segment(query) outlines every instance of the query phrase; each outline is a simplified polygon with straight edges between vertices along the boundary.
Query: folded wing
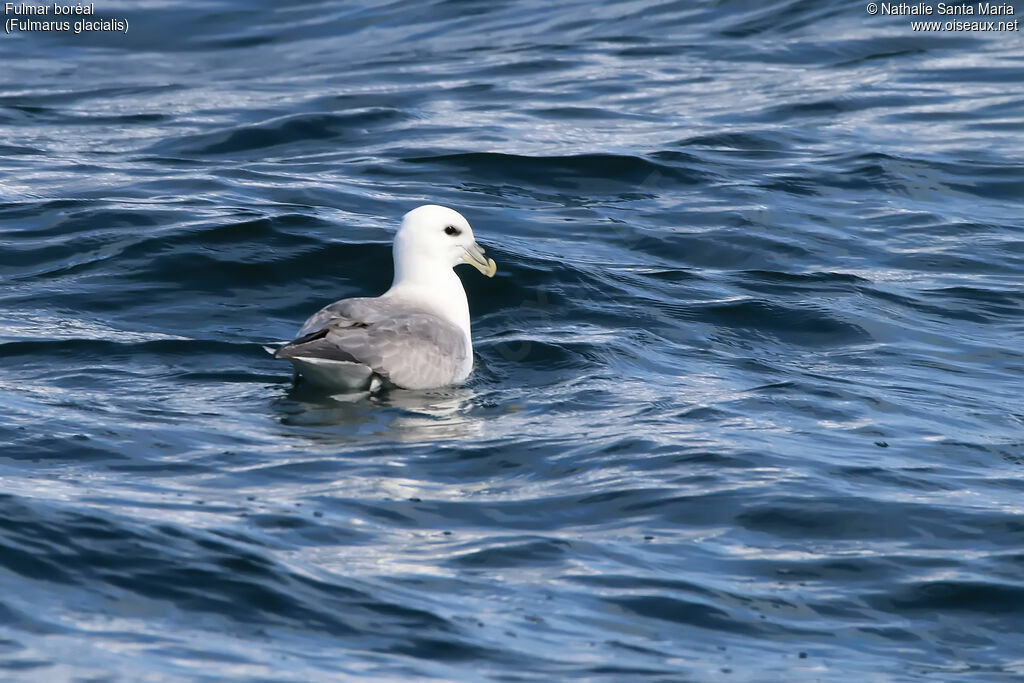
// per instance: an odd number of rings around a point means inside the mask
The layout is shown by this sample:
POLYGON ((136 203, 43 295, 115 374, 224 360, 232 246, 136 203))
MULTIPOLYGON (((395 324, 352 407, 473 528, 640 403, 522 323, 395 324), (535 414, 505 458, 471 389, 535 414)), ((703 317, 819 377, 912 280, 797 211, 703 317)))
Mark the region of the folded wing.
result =
POLYGON ((421 389, 439 386, 456 381, 467 355, 465 338, 459 328, 432 314, 379 299, 358 298, 339 301, 314 314, 301 329, 298 337, 274 355, 279 358, 314 358, 363 364, 391 383, 406 389, 421 389))

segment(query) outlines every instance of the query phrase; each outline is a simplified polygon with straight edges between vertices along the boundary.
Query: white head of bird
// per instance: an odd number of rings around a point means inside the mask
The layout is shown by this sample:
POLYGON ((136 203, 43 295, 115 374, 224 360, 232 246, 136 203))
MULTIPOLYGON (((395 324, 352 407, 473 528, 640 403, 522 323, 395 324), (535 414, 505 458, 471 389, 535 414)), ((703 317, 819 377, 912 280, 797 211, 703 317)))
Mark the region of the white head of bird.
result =
POLYGON ((423 205, 405 214, 400 228, 395 236, 393 250, 395 269, 395 284, 405 281, 422 281, 426 283, 438 279, 441 270, 450 272, 453 267, 467 262, 489 278, 496 273, 496 263, 491 259, 486 257, 483 248, 476 243, 472 228, 467 220, 456 210, 436 205, 423 205))

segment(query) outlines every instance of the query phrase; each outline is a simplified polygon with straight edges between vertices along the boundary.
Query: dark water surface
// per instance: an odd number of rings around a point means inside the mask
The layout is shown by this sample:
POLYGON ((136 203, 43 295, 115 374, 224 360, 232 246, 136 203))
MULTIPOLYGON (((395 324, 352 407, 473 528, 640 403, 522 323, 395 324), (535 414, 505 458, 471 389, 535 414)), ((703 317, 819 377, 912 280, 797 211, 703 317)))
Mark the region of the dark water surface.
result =
POLYGON ((85 680, 405 678, 761 680, 1008 680, 1024 675, 1024 47, 1021 32, 912 32, 909 17, 868 16, 862 2, 615 1, 122 2, 96 2, 97 17, 129 19, 128 34, 0 33, 0 679, 85 680), (391 281, 390 240, 401 213, 428 201, 462 210, 500 267, 493 281, 462 271, 474 316, 477 370, 465 387, 344 402, 291 388, 290 368, 266 356, 260 344, 287 338, 313 309, 343 296, 379 294, 391 281))

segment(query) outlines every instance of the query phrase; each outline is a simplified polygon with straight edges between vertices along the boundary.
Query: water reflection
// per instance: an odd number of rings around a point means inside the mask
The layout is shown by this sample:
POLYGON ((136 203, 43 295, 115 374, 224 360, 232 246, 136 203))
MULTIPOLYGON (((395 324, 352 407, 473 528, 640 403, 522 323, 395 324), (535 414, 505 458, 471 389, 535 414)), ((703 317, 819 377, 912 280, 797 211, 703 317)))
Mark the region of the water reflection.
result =
POLYGON ((326 428, 333 438, 351 443, 358 443, 372 436, 373 442, 390 441, 403 443, 453 441, 479 438, 483 433, 483 421, 471 411, 475 391, 464 386, 422 391, 393 389, 375 393, 328 394, 311 386, 300 383, 292 386, 272 405, 282 425, 304 428, 302 432, 293 432, 321 441, 325 435, 324 429, 308 430, 312 428, 326 428))

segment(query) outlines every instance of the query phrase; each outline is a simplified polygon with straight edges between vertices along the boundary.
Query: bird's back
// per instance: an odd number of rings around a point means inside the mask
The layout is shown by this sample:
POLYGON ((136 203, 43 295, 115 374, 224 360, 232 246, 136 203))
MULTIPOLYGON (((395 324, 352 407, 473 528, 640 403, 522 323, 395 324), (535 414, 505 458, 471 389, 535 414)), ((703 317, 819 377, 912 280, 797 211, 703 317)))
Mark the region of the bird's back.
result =
POLYGON ((470 345, 463 329, 412 302, 385 295, 381 297, 343 299, 323 308, 308 319, 294 341, 277 351, 274 356, 291 360, 299 372, 315 383, 348 391, 368 388, 375 375, 392 384, 406 389, 424 389, 458 382, 466 377, 471 366, 470 345))

